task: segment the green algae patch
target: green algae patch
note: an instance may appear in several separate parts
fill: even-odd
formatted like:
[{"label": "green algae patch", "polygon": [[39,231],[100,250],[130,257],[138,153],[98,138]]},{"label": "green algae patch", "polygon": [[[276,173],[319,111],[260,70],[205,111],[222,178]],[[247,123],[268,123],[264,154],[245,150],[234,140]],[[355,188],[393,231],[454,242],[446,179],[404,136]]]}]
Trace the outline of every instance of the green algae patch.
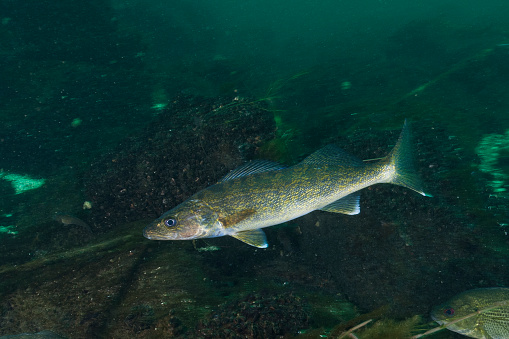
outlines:
[{"label": "green algae patch", "polygon": [[508,195],[509,179],[509,130],[504,134],[491,134],[484,136],[476,149],[481,161],[479,168],[482,172],[490,174],[492,177],[488,184],[491,188],[494,194],[499,195]]},{"label": "green algae patch", "polygon": [[0,226],[0,234],[17,235],[18,233],[18,232],[13,230],[16,228],[15,225],[10,225],[8,226]]},{"label": "green algae patch", "polygon": [[28,176],[19,174],[5,172],[1,171],[0,174],[0,179],[6,180],[6,181],[10,182],[16,194],[20,194],[30,190],[36,189],[40,187],[45,183],[46,179],[38,179],[32,178]]},{"label": "green algae patch", "polygon": [[322,328],[331,328],[341,322],[345,322],[351,320],[359,315],[358,311],[355,306],[338,295],[328,295],[324,293],[315,293],[306,295],[310,305],[313,323],[313,327]]}]

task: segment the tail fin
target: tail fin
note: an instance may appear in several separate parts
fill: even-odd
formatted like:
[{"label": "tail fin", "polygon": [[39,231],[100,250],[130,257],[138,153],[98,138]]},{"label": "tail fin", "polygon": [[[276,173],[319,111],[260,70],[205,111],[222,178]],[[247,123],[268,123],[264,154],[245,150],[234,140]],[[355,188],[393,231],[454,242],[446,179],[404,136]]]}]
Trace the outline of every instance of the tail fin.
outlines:
[{"label": "tail fin", "polygon": [[389,166],[394,168],[394,172],[392,177],[390,183],[402,186],[413,190],[424,196],[432,196],[424,192],[422,188],[421,182],[414,169],[410,138],[411,138],[409,125],[405,119],[404,126],[397,143],[385,159],[385,160]]}]

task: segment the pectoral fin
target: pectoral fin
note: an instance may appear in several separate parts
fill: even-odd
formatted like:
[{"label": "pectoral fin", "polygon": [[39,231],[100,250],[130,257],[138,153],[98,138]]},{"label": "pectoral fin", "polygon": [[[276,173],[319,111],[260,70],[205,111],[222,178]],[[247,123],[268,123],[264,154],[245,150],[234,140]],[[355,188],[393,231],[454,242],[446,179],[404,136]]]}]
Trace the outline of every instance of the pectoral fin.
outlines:
[{"label": "pectoral fin", "polygon": [[254,229],[256,230],[251,230],[238,232],[230,235],[233,237],[249,245],[260,248],[266,248],[269,246],[268,245],[265,233],[260,229]]}]

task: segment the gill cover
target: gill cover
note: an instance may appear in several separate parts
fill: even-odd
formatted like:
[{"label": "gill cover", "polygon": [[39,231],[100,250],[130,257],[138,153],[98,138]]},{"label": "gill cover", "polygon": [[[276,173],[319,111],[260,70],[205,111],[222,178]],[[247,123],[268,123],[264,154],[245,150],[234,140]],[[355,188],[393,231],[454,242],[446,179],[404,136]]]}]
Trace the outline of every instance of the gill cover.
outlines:
[{"label": "gill cover", "polygon": [[169,211],[165,213],[145,228],[144,232],[144,236],[149,239],[156,240],[186,240],[199,238],[219,236],[216,230],[219,223],[218,218],[218,214],[209,206],[201,200],[193,199],[188,200]]}]

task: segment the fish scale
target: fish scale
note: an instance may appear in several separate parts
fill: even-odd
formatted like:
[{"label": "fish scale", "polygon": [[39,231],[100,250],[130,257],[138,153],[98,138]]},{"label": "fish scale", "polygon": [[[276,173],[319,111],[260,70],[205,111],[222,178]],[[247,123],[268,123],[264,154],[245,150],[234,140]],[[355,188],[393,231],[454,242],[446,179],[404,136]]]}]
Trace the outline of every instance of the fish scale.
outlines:
[{"label": "fish scale", "polygon": [[[233,214],[240,209],[254,209],[258,212],[250,217],[243,220],[234,226],[235,230],[241,231],[269,226],[287,221],[298,217],[325,206],[349,194],[353,191],[371,184],[357,181],[356,174],[353,170],[342,167],[326,166],[319,168],[314,168],[308,165],[298,165],[276,174],[269,172],[257,174],[243,180],[231,182],[220,188],[230,193],[218,195],[215,187],[197,194],[196,198],[205,200],[210,205],[228,215]],[[362,168],[362,175],[367,178],[366,173],[372,174],[369,178],[376,176],[376,169],[371,171]],[[336,175],[340,171],[354,174],[350,176]]]}]

